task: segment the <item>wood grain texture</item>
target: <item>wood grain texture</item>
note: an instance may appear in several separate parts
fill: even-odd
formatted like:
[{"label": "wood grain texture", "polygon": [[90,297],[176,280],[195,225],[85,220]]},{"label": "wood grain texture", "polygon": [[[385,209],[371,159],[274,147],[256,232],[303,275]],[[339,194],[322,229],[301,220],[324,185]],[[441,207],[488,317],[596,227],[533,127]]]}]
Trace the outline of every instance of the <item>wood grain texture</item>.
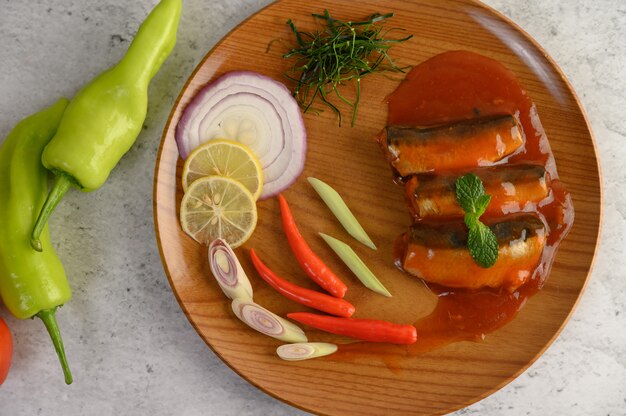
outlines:
[{"label": "wood grain texture", "polygon": [[[220,358],[243,377],[272,396],[314,413],[333,415],[365,415],[386,414],[419,415],[446,414],[490,395],[524,371],[551,343],[567,321],[584,288],[594,258],[601,219],[601,182],[594,142],[584,114],[568,82],[543,50],[510,21],[479,3],[469,0],[449,0],[321,1],[313,3],[294,0],[284,0],[271,5],[247,20],[221,41],[198,66],[181,93],[165,129],[156,165],[154,191],[154,214],[162,260],[175,295],[193,326]],[[211,276],[207,261],[207,250],[182,233],[178,219],[182,188],[179,177],[182,169],[173,134],[183,109],[204,84],[229,70],[250,69],[280,80],[289,63],[280,57],[286,46],[277,43],[266,53],[267,43],[276,38],[292,41],[285,22],[289,17],[305,28],[315,27],[310,14],[326,8],[341,19],[359,19],[375,12],[396,12],[389,26],[401,27],[416,36],[410,41],[393,49],[392,55],[402,64],[415,65],[434,55],[449,50],[470,50],[496,59],[514,72],[536,104],[554,153],[560,176],[572,194],[576,215],[573,228],[561,246],[545,288],[530,300],[515,320],[480,343],[461,342],[417,356],[408,356],[401,347],[370,353],[340,354],[300,363],[280,361],[274,353],[280,342],[256,333],[235,318],[228,302]],[[392,263],[392,241],[410,224],[401,187],[392,186],[390,169],[372,137],[386,124],[385,96],[394,90],[400,80],[377,75],[364,78],[361,106],[356,127],[339,128],[332,112],[304,116],[309,138],[305,172],[285,193],[301,231],[312,247],[350,286],[346,298],[357,307],[356,317],[389,319],[399,323],[411,323],[430,312],[437,301],[421,282],[397,270]],[[282,231],[276,198],[258,203],[259,221],[253,237],[237,252],[251,279],[256,302],[280,314],[307,309],[278,295],[255,274],[247,253],[253,246],[265,263],[282,276],[301,285],[315,288],[296,264]],[[352,246],[393,294],[390,300],[364,289],[317,235],[319,230],[347,241],[352,241],[305,180],[310,175],[330,182],[345,198],[380,250],[374,252],[355,242]],[[344,339],[304,328],[311,340],[344,342]]]}]

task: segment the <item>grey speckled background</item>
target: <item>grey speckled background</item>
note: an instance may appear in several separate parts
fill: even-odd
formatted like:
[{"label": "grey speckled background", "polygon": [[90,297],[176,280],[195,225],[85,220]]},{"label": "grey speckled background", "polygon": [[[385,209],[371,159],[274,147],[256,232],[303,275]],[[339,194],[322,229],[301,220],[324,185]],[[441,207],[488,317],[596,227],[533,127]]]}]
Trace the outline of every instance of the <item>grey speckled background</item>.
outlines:
[{"label": "grey speckled background", "polygon": [[[39,322],[19,321],[0,311],[13,331],[16,342],[12,372],[0,391],[0,416],[41,415],[286,415],[300,412],[256,390],[220,362],[196,334],[177,305],[161,266],[152,223],[152,177],[158,142],[170,108],[184,81],[208,49],[240,21],[269,2],[265,0],[186,0],[177,48],[153,82],[146,130],[100,191],[88,194],[70,193],[52,218],[51,227],[74,290],[74,298],[58,315],[76,378],[74,386],[64,386],[56,358]],[[623,249],[626,236],[626,168],[626,115],[626,3],[621,0],[559,0],[547,1],[487,0],[489,4],[513,19],[533,36],[560,65],[581,97],[596,135],[604,173],[605,201],[603,236],[592,280],[573,318],[558,339],[532,367],[504,389],[457,414],[466,415],[626,415],[626,262]],[[157,1],[89,0],[0,0],[0,138],[20,119],[61,96],[72,96],[78,87],[122,56],[137,26]]]}]

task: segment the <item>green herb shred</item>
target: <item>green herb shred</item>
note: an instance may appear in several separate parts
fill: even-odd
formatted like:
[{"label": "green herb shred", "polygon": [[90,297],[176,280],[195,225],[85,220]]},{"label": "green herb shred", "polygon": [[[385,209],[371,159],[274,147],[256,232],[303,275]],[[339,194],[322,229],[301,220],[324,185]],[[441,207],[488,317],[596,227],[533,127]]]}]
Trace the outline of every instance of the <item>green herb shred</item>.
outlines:
[{"label": "green herb shred", "polygon": [[[392,30],[404,30],[399,28],[385,29],[381,23],[392,17],[393,13],[371,15],[367,20],[354,22],[345,22],[332,17],[327,9],[323,14],[311,14],[321,22],[324,29],[315,33],[299,31],[291,18],[287,22],[296,38],[297,46],[282,56],[286,58],[296,58],[294,65],[285,75],[297,84],[293,94],[305,113],[310,110],[319,111],[311,106],[317,97],[327,106],[338,115],[340,127],[342,123],[342,116],[338,107],[329,100],[329,96],[333,93],[342,101],[352,108],[352,117],[351,124],[354,128],[361,92],[360,79],[368,74],[387,71],[394,72],[403,72],[409,67],[398,67],[387,53],[393,45],[411,39],[412,35],[399,39],[387,39],[386,37]],[[339,90],[346,82],[356,80],[356,96],[352,101],[345,97]]]}]

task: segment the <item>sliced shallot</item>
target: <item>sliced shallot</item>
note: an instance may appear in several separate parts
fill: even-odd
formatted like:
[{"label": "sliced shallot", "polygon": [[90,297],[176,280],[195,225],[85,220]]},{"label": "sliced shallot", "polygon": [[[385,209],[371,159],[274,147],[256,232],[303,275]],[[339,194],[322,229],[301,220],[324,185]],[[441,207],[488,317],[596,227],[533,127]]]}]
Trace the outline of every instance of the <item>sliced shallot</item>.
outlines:
[{"label": "sliced shallot", "polygon": [[251,284],[247,276],[239,262],[233,250],[225,240],[219,238],[212,241],[209,246],[208,253],[210,268],[212,273],[225,295],[231,299],[241,298],[240,299],[252,300],[253,292]]},{"label": "sliced shallot", "polygon": [[337,351],[338,347],[335,344],[319,342],[311,342],[307,343],[298,343],[281,345],[276,349],[277,354],[281,359],[289,361],[298,361],[320,357],[332,354]]},{"label": "sliced shallot", "polygon": [[292,343],[307,342],[308,340],[305,334],[299,327],[262,307],[254,302],[241,299],[234,299],[232,303],[232,310],[238,318],[252,328],[259,332],[282,341]]}]

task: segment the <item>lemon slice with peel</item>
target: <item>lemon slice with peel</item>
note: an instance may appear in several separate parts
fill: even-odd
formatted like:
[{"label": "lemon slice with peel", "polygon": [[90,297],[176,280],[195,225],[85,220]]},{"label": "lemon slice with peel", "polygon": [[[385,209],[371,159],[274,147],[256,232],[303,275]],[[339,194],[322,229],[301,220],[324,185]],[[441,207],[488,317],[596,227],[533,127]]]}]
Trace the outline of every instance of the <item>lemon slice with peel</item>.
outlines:
[{"label": "lemon slice with peel", "polygon": [[256,227],[257,219],[256,203],[254,197],[244,185],[232,179],[218,176],[208,176],[196,180],[190,185],[182,199],[180,213],[181,224],[184,231],[201,244],[208,244],[216,238],[222,238],[233,248],[237,247],[246,242]]},{"label": "lemon slice with peel", "polygon": [[248,147],[240,143],[227,140],[217,139],[211,140],[195,149],[187,158],[183,167],[182,180],[183,188],[186,192],[189,185],[199,178],[209,176],[220,176],[233,179],[243,184],[252,194],[256,200],[262,192],[263,174],[261,166],[257,158]]}]

